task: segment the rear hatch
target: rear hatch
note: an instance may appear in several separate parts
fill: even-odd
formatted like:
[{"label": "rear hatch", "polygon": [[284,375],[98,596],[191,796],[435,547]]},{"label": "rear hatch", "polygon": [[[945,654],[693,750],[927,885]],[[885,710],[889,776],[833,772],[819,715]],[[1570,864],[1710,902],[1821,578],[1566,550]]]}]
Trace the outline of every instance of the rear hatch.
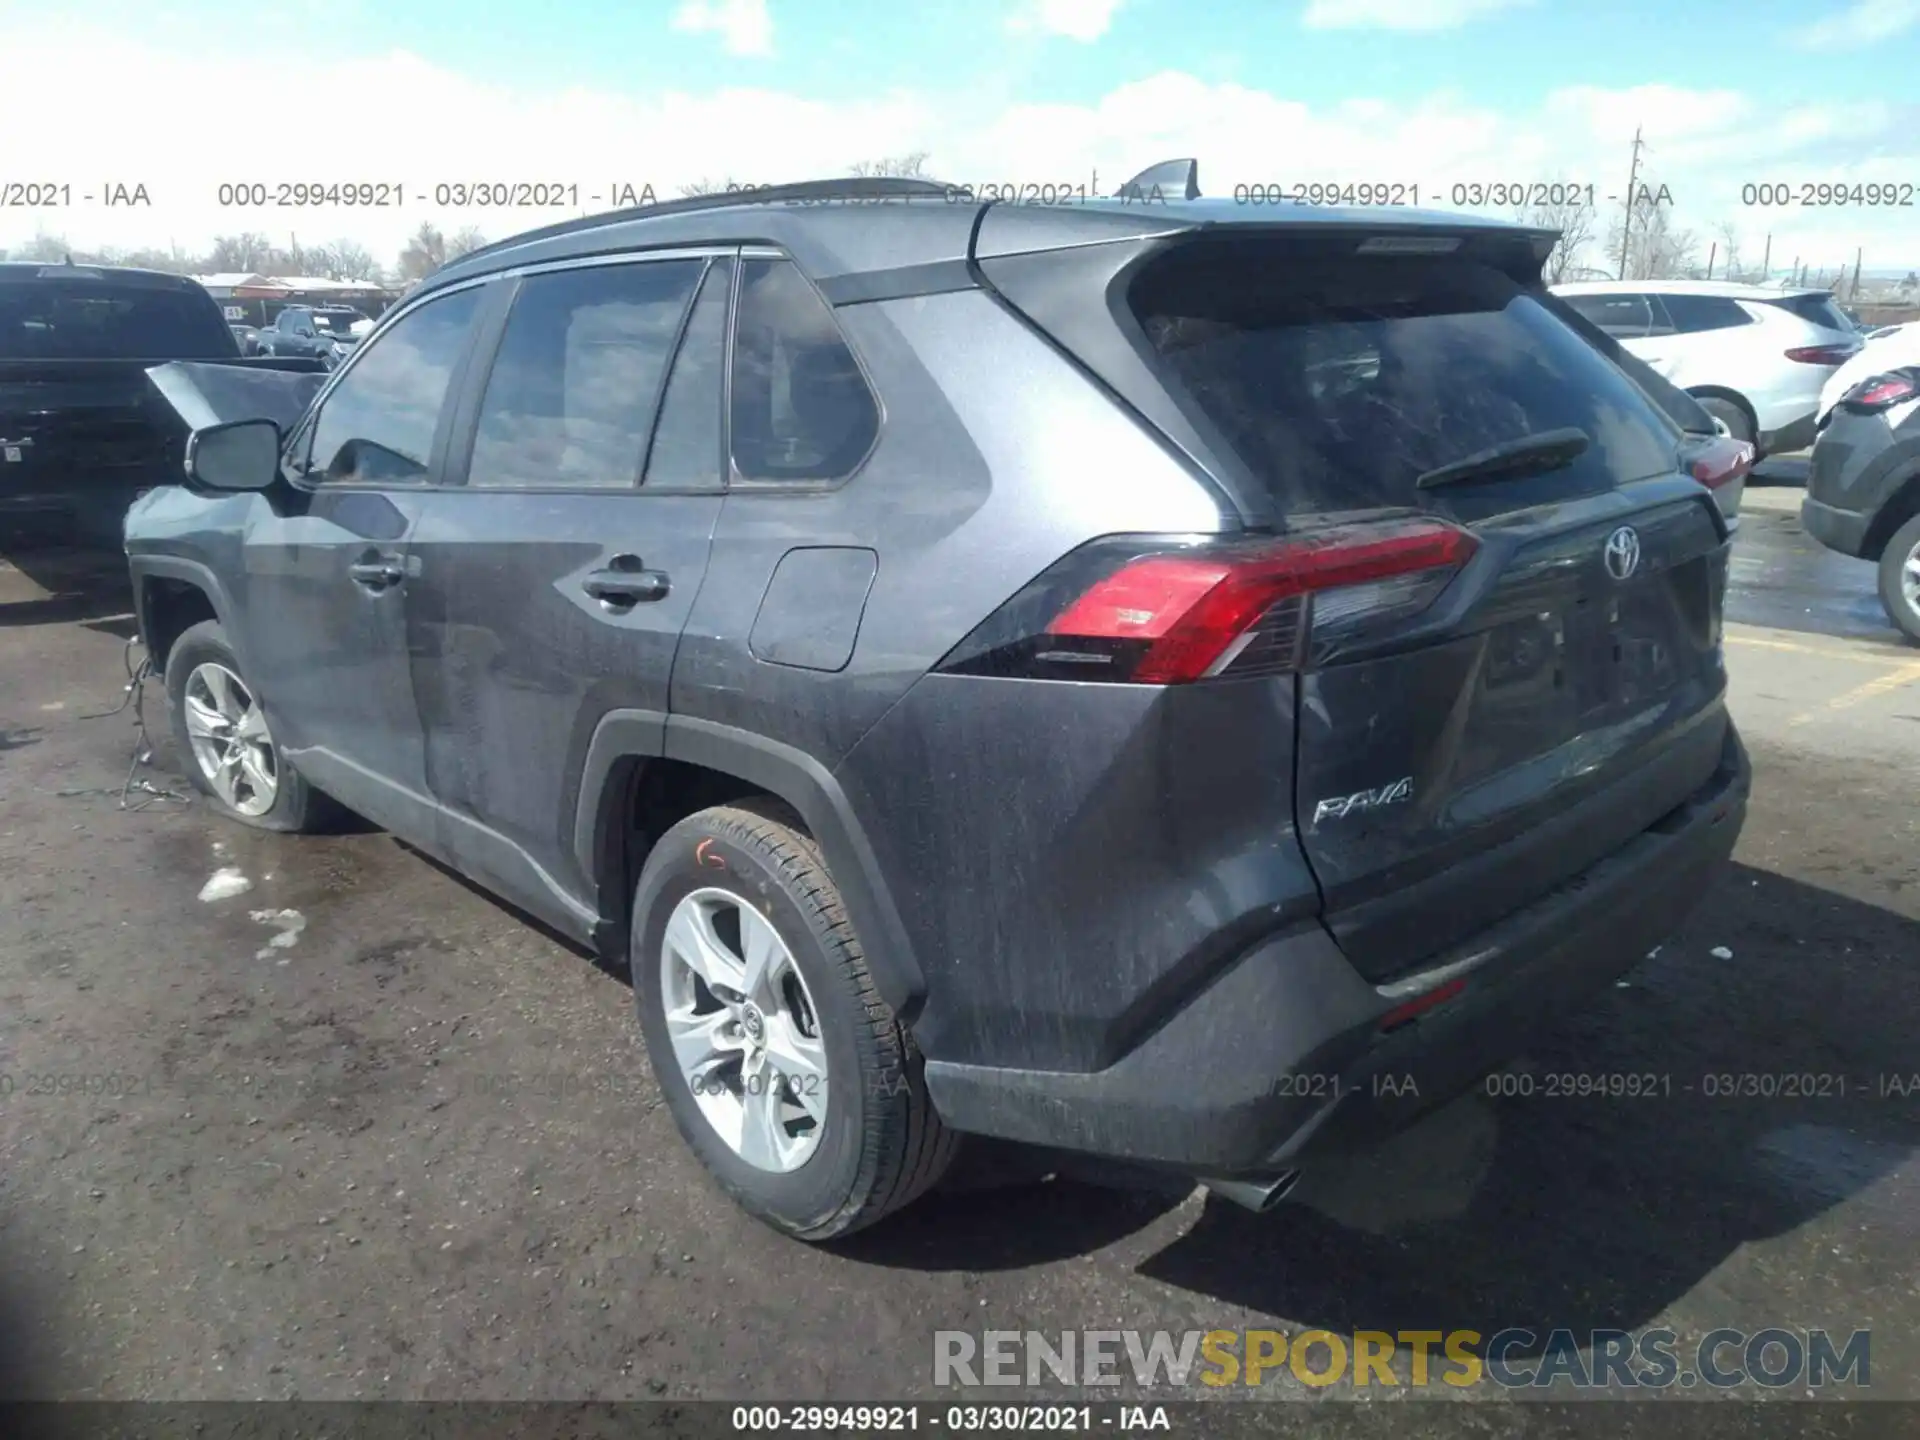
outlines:
[{"label": "rear hatch", "polygon": [[[1538,249],[1523,232],[1489,238],[1406,225],[1377,236],[1340,223],[1286,229],[1232,226],[1146,241],[1131,261],[986,259],[986,277],[1147,416],[1174,406],[1171,433],[1284,551],[1322,532],[1349,557],[1336,588],[1287,599],[1265,621],[1261,647],[1297,673],[1295,827],[1323,893],[1325,922],[1358,970],[1377,982],[1407,972],[1558,887],[1661,820],[1714,775],[1726,736],[1720,633],[1728,532],[1707,491],[1676,466],[1680,430],[1629,378],[1559,320],[1537,294]],[[1105,346],[1083,319],[1065,322],[1073,269],[1100,280],[1095,299],[1125,343]]]}]

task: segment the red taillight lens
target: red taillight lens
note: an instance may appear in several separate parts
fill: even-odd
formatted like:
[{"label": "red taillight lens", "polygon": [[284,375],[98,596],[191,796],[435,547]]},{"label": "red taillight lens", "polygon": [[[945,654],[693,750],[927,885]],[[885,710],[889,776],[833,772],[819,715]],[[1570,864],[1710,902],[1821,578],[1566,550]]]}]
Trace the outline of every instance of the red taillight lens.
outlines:
[{"label": "red taillight lens", "polygon": [[1691,445],[1686,456],[1686,467],[1690,476],[1711,489],[1717,489],[1751,472],[1755,457],[1755,448],[1753,444],[1728,437],[1719,437]]},{"label": "red taillight lens", "polygon": [[1301,667],[1313,643],[1352,634],[1357,627],[1408,618],[1429,606],[1471,555],[1476,543],[1467,530],[1439,521],[1416,518],[1383,523],[1340,526],[1275,538],[1170,543],[1120,537],[1077,551],[1009,602],[943,662],[941,669],[961,673],[1157,684],[1187,683],[1218,675],[1270,674]]},{"label": "red taillight lens", "polygon": [[1800,347],[1785,351],[1785,357],[1795,362],[1819,365],[1840,365],[1858,353],[1858,345],[1828,345],[1826,346]]},{"label": "red taillight lens", "polygon": [[1888,374],[1873,377],[1863,382],[1843,397],[1842,403],[1855,410],[1869,411],[1883,409],[1912,398],[1920,392],[1920,387],[1911,376],[1903,374]]}]

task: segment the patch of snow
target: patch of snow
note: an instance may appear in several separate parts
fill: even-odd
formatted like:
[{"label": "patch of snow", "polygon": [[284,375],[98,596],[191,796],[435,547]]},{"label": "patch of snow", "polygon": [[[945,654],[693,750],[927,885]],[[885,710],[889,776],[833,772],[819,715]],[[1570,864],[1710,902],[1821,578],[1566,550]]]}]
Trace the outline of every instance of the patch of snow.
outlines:
[{"label": "patch of snow", "polygon": [[1716,946],[1710,952],[1713,958],[1724,960],[1730,960],[1734,958],[1732,949],[1724,946]]},{"label": "patch of snow", "polygon": [[277,928],[278,932],[256,955],[257,960],[272,958],[275,951],[288,949],[296,944],[306,925],[305,917],[298,910],[285,909],[281,910],[258,910],[250,912],[250,918],[257,923]]},{"label": "patch of snow", "polygon": [[199,899],[204,902],[212,902],[232,898],[250,889],[252,883],[237,867],[220,867],[207,881],[199,893]]}]

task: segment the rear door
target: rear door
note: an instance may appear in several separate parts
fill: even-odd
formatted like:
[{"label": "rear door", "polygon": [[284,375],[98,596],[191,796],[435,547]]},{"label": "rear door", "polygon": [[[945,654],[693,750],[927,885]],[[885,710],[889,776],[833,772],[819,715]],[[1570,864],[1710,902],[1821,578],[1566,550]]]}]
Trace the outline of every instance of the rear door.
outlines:
[{"label": "rear door", "polygon": [[427,781],[440,808],[441,846],[457,864],[536,912],[563,924],[592,901],[572,847],[578,781],[594,728],[606,712],[625,708],[664,717],[679,636],[706,572],[709,544],[722,499],[721,416],[726,329],[734,264],[732,253],[681,252],[610,263],[564,266],[519,277],[492,348],[491,365],[475,369],[463,404],[455,485],[433,496],[413,546],[418,569],[410,609],[415,685],[425,728]]},{"label": "rear door", "polygon": [[[1675,470],[1678,429],[1618,370],[1532,296],[1523,278],[1461,255],[1368,256],[1342,240],[1283,265],[1262,260],[1260,245],[1194,241],[1143,269],[1128,295],[1168,386],[1202,411],[1253,477],[1267,486],[1288,529],[1414,512],[1460,524],[1479,542],[1472,559],[1433,605],[1404,627],[1342,640],[1339,609],[1314,601],[1310,656],[1298,685],[1297,831],[1322,888],[1327,923],[1359,970],[1377,980],[1408,970],[1552,889],[1655,823],[1713,775],[1726,737],[1719,630],[1727,535],[1707,493]],[[1419,477],[1493,447],[1565,429],[1585,437],[1587,448],[1565,464],[1422,488]]]}]

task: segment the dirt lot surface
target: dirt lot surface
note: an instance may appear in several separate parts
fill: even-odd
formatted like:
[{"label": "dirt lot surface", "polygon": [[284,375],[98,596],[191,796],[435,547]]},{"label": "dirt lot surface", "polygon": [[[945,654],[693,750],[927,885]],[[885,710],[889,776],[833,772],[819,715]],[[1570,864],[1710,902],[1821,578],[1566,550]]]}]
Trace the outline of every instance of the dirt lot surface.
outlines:
[{"label": "dirt lot surface", "polygon": [[[1631,976],[1537,1044],[1513,1074],[1535,1077],[1535,1095],[1470,1096],[1367,1162],[1310,1178],[1297,1203],[1260,1217],[1198,1192],[1182,1197],[1069,1182],[933,1199],[870,1233],[825,1250],[788,1243],[737,1213],[702,1177],[660,1106],[639,1047],[626,983],[381,833],[298,840],[256,834],[142,790],[118,801],[136,736],[130,714],[87,718],[120,702],[126,595],[70,560],[0,569],[0,1259],[7,1393],[90,1398],[876,1398],[931,1394],[934,1331],[1067,1328],[1642,1329],[1871,1328],[1873,1392],[1920,1399],[1920,806],[1920,653],[1814,613],[1858,611],[1850,592],[1794,607],[1762,595],[1766,623],[1729,626],[1735,710],[1756,758],[1756,796],[1735,865],[1690,923]],[[1780,506],[1741,536],[1747,585],[1792,573],[1802,541]],[[1546,1098],[1554,1074],[1669,1076],[1650,1099]],[[1457,1405],[1423,1411],[1422,1431],[1470,1433]],[[185,790],[167,752],[140,775]],[[247,887],[222,899],[210,880],[230,869]]]}]

